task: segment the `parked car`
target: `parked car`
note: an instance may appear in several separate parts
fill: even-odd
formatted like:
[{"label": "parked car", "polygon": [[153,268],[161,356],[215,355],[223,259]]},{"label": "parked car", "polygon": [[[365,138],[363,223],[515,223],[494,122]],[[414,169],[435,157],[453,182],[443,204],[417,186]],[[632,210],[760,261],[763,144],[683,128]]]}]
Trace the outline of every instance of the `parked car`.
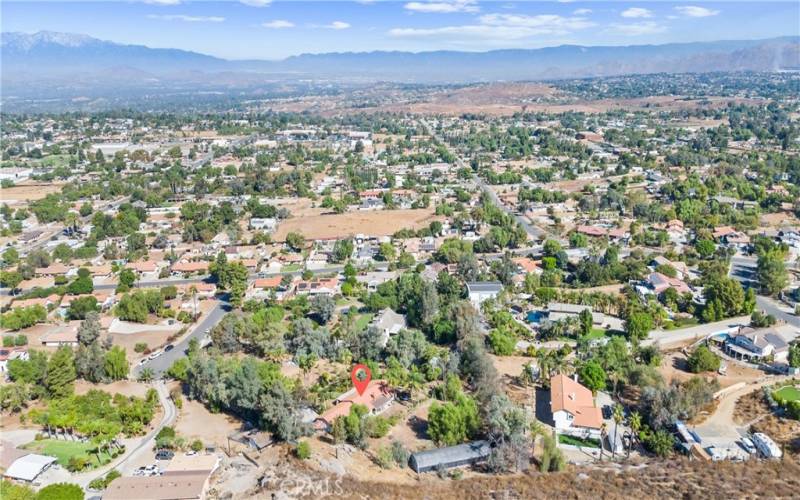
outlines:
[{"label": "parked car", "polygon": [[748,453],[752,455],[756,454],[757,450],[754,443],[750,438],[744,436],[739,442],[740,446]]},{"label": "parked car", "polygon": [[138,364],[141,366],[142,365],[143,365],[149,361],[149,358],[144,358],[140,360]]},{"label": "parked car", "polygon": [[173,344],[169,344],[164,348],[164,352],[168,352],[172,350],[174,347],[174,345]]},{"label": "parked car", "polygon": [[174,456],[174,452],[167,450],[161,450],[156,453],[155,458],[157,460],[171,460]]},{"label": "parked car", "polygon": [[149,355],[147,359],[151,360],[155,359],[163,354],[163,351],[159,350],[157,350]]}]

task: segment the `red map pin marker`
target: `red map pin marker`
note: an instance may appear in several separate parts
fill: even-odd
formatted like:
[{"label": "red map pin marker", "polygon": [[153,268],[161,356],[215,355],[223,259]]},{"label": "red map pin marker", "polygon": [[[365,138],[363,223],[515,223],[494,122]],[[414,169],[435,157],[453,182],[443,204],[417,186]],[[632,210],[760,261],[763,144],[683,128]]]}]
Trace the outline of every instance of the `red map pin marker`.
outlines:
[{"label": "red map pin marker", "polygon": [[368,386],[371,379],[371,371],[365,364],[359,364],[354,366],[351,372],[351,379],[356,390],[359,395],[363,395]]}]

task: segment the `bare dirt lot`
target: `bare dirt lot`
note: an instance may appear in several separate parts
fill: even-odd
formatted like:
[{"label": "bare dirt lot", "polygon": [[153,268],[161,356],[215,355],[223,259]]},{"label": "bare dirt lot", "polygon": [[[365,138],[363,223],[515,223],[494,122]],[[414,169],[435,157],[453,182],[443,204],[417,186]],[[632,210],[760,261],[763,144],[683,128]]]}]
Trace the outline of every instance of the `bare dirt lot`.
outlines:
[{"label": "bare dirt lot", "polygon": [[750,383],[763,378],[764,374],[760,371],[730,362],[727,363],[727,371],[725,376],[714,373],[695,374],[688,371],[686,355],[679,351],[674,351],[664,354],[661,365],[658,370],[667,382],[674,380],[684,381],[698,375],[715,377],[720,384],[721,389],[741,382]]},{"label": "bare dirt lot", "polygon": [[274,241],[283,241],[289,232],[298,232],[308,239],[318,239],[339,238],[361,234],[366,234],[379,236],[390,235],[401,229],[407,228],[418,229],[427,225],[434,219],[434,208],[427,209],[365,211],[358,211],[339,214],[331,214],[301,217],[295,217],[282,221],[273,237]]},{"label": "bare dirt lot", "polygon": [[20,201],[33,201],[41,199],[52,193],[61,192],[62,184],[20,184],[13,187],[0,189],[0,198],[3,202]]},{"label": "bare dirt lot", "polygon": [[81,379],[75,380],[75,394],[82,395],[93,389],[98,389],[109,393],[113,395],[118,393],[127,396],[145,397],[147,390],[151,387],[147,384],[143,383],[126,380],[117,381],[109,384],[94,384]]},{"label": "bare dirt lot", "polygon": [[210,413],[202,403],[183,398],[183,406],[179,411],[179,415],[175,425],[175,430],[190,442],[198,438],[207,446],[212,444],[221,447],[227,446],[227,437],[241,429],[242,422],[224,413]]}]

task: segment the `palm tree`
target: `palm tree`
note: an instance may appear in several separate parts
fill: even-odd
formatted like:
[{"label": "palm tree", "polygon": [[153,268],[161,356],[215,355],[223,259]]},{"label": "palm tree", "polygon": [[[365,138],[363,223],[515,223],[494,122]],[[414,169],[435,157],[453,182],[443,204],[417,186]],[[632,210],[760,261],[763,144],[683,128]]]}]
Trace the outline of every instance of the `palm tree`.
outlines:
[{"label": "palm tree", "polygon": [[152,369],[149,367],[145,367],[140,373],[138,379],[143,382],[148,382],[152,381],[154,377],[154,373]]},{"label": "palm tree", "polygon": [[192,284],[189,288],[189,293],[193,301],[193,307],[194,311],[193,320],[196,320],[198,315],[197,306],[197,293],[198,293],[196,285]]},{"label": "palm tree", "polygon": [[604,447],[603,443],[606,435],[607,433],[607,426],[605,422],[601,425],[601,433],[600,431],[601,436],[600,443],[600,453],[599,460],[602,461],[603,457],[603,453]]},{"label": "palm tree", "polygon": [[634,440],[638,441],[638,436],[642,426],[642,422],[641,415],[636,411],[631,413],[629,418],[629,422],[631,430],[631,437],[629,441],[628,451],[627,453],[629,457]]},{"label": "palm tree", "polygon": [[78,221],[79,219],[77,214],[73,212],[68,212],[65,217],[64,222],[65,226],[73,231],[73,232],[77,230]]},{"label": "palm tree", "polygon": [[613,419],[615,423],[614,439],[612,445],[612,458],[615,458],[616,448],[616,442],[618,435],[618,428],[619,424],[623,421],[624,417],[623,408],[618,402],[614,407],[613,412]]}]

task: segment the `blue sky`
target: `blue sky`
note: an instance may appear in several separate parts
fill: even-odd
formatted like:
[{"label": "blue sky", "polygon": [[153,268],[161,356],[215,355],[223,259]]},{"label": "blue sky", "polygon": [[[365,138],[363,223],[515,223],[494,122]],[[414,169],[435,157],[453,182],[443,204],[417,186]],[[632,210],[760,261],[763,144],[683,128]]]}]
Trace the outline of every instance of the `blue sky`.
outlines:
[{"label": "blue sky", "polygon": [[711,2],[692,0],[687,2],[641,1],[550,1],[546,2],[454,0],[383,1],[379,0],[341,1],[286,1],[250,0],[218,2],[181,0],[16,2],[3,0],[0,6],[2,31],[34,32],[44,30],[80,33],[115,42],[191,50],[232,59],[277,59],[296,54],[341,51],[397,50],[420,51],[444,49],[478,51],[502,48],[534,48],[564,44],[599,45],[627,45],[727,39],[751,39],[800,34],[800,2],[793,0],[774,2],[746,1]]}]

